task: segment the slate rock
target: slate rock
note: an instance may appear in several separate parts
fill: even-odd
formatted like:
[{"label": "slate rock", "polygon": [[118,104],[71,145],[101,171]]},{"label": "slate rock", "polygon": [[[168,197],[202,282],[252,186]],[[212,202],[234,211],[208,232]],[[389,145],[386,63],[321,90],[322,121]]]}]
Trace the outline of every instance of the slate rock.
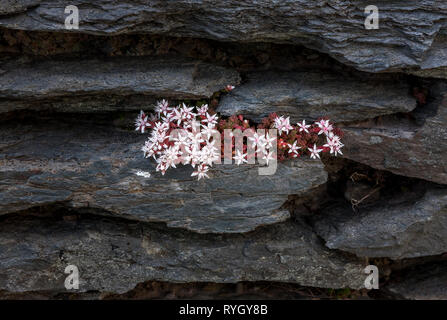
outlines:
[{"label": "slate rock", "polygon": [[427,52],[424,57],[422,61],[419,69],[411,69],[406,72],[416,75],[420,77],[435,78],[440,78],[447,79],[447,66],[441,61],[447,61],[447,34],[439,34],[435,39],[431,47]]},{"label": "slate rock", "polygon": [[316,120],[321,117],[325,116],[336,122],[345,121],[362,120],[382,115],[400,112],[409,112],[416,107],[416,100],[408,94],[410,88],[403,82],[396,82],[389,79],[384,79],[376,81],[366,80],[323,71],[317,72],[275,72],[271,71],[246,74],[246,81],[221,99],[217,111],[227,116],[235,114],[241,114],[258,122],[273,112],[290,116],[293,122],[308,120]]},{"label": "slate rock", "polygon": [[[0,75],[0,112],[6,112],[18,109],[50,109],[58,111],[100,111],[116,110],[119,105],[121,111],[140,109],[145,97],[148,102],[153,102],[156,98],[181,99],[193,99],[197,100],[210,97],[216,92],[224,89],[226,85],[231,84],[237,85],[240,79],[238,73],[234,70],[195,60],[173,57],[128,57],[101,59],[68,60],[52,58],[45,60],[23,59],[5,59],[0,67],[3,71]],[[125,103],[118,101],[130,96]]]},{"label": "slate rock", "polygon": [[0,27],[25,30],[68,32],[77,32],[106,35],[129,33],[142,33],[184,37],[206,38],[223,41],[248,42],[268,42],[298,44],[327,53],[341,62],[369,72],[409,70],[417,70],[425,68],[427,59],[438,68],[447,66],[443,52],[435,44],[446,35],[447,15],[447,4],[442,0],[408,0],[403,6],[401,1],[396,0],[380,1],[375,3],[379,10],[379,28],[370,30],[365,28],[364,24],[369,13],[365,13],[365,8],[372,3],[364,1],[322,1],[289,0],[283,1],[263,0],[259,2],[227,0],[217,3],[211,0],[197,1],[184,0],[140,2],[98,0],[93,3],[85,0],[72,0],[69,5],[76,5],[79,9],[79,30],[66,30],[65,20],[68,15],[64,13],[67,3],[60,0],[30,1],[34,6],[29,6],[29,1],[17,8],[8,9],[12,1],[3,2],[0,8]]},{"label": "slate rock", "polygon": [[41,1],[39,0],[1,0],[0,3],[0,15],[8,15],[26,12],[27,10],[39,5]]},{"label": "slate rock", "polygon": [[408,116],[392,116],[364,122],[352,124],[342,127],[344,133],[343,142],[345,146],[343,150],[344,157],[370,166],[378,169],[385,170],[401,175],[423,179],[442,184],[447,184],[447,126],[447,85],[444,81],[431,87],[435,99],[426,105],[418,107]]},{"label": "slate rock", "polygon": [[323,211],[314,221],[316,231],[326,242],[327,247],[353,253],[360,257],[387,257],[393,259],[413,258],[426,256],[437,255],[447,252],[447,189],[429,187],[422,196],[417,193],[407,193],[395,198],[368,206],[357,213],[352,210],[350,204],[332,206]]},{"label": "slate rock", "polygon": [[[132,131],[119,130],[111,125],[76,123],[76,119],[66,120],[53,119],[44,121],[32,120],[31,124],[13,122],[2,124],[0,131],[0,213],[4,214],[27,209],[34,206],[62,203],[72,207],[101,209],[106,213],[143,221],[164,222],[169,226],[183,228],[203,233],[247,232],[259,226],[284,221],[290,217],[289,211],[281,208],[290,196],[310,192],[327,181],[327,175],[321,162],[308,159],[279,163],[274,175],[259,175],[257,165],[214,165],[209,174],[211,178],[197,181],[197,177],[191,177],[193,167],[179,165],[176,170],[172,168],[163,176],[155,171],[155,161],[144,158],[141,149],[147,137]],[[135,174],[139,171],[150,172],[153,176],[146,178]]]},{"label": "slate rock", "polygon": [[414,267],[400,275],[399,280],[392,281],[391,283],[386,286],[386,289],[395,295],[399,298],[414,300],[447,300],[447,261]]},{"label": "slate rock", "polygon": [[365,276],[362,263],[355,259],[348,259],[326,249],[307,226],[296,223],[281,223],[246,234],[218,235],[204,235],[138,222],[84,215],[77,219],[42,217],[10,217],[0,222],[0,290],[17,293],[30,291],[65,292],[64,282],[67,275],[63,272],[68,265],[77,266],[79,273],[79,290],[69,290],[73,292],[99,291],[104,292],[123,293],[132,289],[139,283],[147,281],[232,283],[243,281],[278,281],[325,288],[362,288]]}]

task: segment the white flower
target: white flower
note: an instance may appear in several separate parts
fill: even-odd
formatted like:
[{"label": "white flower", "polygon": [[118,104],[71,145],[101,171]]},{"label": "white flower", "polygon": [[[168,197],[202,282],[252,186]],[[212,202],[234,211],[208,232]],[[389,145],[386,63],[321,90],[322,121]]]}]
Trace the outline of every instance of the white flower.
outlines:
[{"label": "white flower", "polygon": [[201,108],[196,107],[197,111],[200,116],[206,116],[206,114],[208,111],[208,104],[205,104],[200,107]]},{"label": "white flower", "polygon": [[166,163],[164,161],[164,157],[159,157],[161,158],[156,159],[157,164],[156,169],[157,173],[159,171],[161,171],[162,175],[164,175],[167,169]]},{"label": "white flower", "polygon": [[138,117],[137,117],[135,121],[136,131],[141,131],[141,133],[144,133],[146,128],[146,127],[150,127],[150,123],[149,123],[147,115],[142,111],[140,111],[140,113]]},{"label": "white flower", "polygon": [[274,125],[277,130],[278,128],[279,134],[280,136],[283,131],[287,134],[288,134],[290,130],[293,130],[293,128],[290,124],[290,117],[285,118],[281,116],[282,117],[276,117],[274,121]]},{"label": "white flower", "polygon": [[336,143],[337,143],[341,144],[341,140],[339,136],[336,135],[332,132],[331,131],[328,135],[328,137],[334,141]]},{"label": "white flower", "polygon": [[330,133],[327,137],[327,143],[322,147],[326,147],[330,148],[330,154],[334,154],[334,156],[337,156],[338,153],[342,155],[341,149],[344,145],[341,142],[339,137],[330,132]]},{"label": "white flower", "polygon": [[159,117],[162,114],[166,115],[168,114],[170,110],[169,105],[167,101],[163,99],[162,101],[157,102],[157,105],[155,109],[156,113],[158,113]]},{"label": "white flower", "polygon": [[153,143],[148,139],[145,143],[145,144],[142,148],[143,153],[144,151],[144,156],[147,158],[154,156],[155,158],[155,155],[153,147]]},{"label": "white flower", "polygon": [[319,135],[323,133],[326,135],[328,135],[333,129],[332,125],[329,122],[329,120],[321,120],[317,122],[314,123],[317,124],[320,129],[320,131],[318,132],[318,136]]},{"label": "white flower", "polygon": [[341,154],[342,155],[344,154],[341,152],[341,148],[345,145],[341,144],[338,144],[334,146],[330,153],[332,154],[333,152],[335,157],[336,155],[337,157],[337,153]]},{"label": "white flower", "polygon": [[269,149],[273,148],[273,144],[276,140],[276,137],[274,137],[270,138],[269,133],[267,133],[265,139],[265,144],[268,149]]},{"label": "white flower", "polygon": [[264,148],[266,144],[265,137],[264,135],[260,135],[256,132],[255,132],[252,137],[248,137],[248,140],[252,142],[252,146],[253,148],[264,149]]},{"label": "white flower", "polygon": [[181,154],[180,150],[178,146],[172,146],[165,150],[163,157],[164,155],[164,160],[166,164],[167,169],[170,167],[176,168],[176,164],[180,162],[180,157],[182,153]]},{"label": "white flower", "polygon": [[266,153],[263,158],[265,161],[266,159],[266,164],[269,165],[269,161],[271,160],[275,160],[274,154],[273,151],[269,151],[271,152]]},{"label": "white flower", "polygon": [[165,122],[156,122],[155,125],[153,132],[160,133],[167,133],[167,132],[169,129],[169,123]]},{"label": "white flower", "polygon": [[205,142],[205,141],[202,136],[202,133],[200,132],[194,133],[190,132],[189,135],[190,140],[190,144],[195,147],[199,147],[201,143]]},{"label": "white flower", "polygon": [[207,122],[209,124],[217,124],[217,120],[218,118],[216,114],[212,115],[210,115],[207,111],[206,115],[206,119],[203,120],[203,122]]},{"label": "white flower", "polygon": [[181,109],[182,115],[182,119],[185,121],[190,121],[196,118],[196,114],[192,112],[194,108],[195,107],[190,107],[188,108],[183,102],[182,111]]},{"label": "white flower", "polygon": [[323,150],[322,149],[318,149],[316,146],[316,144],[314,144],[313,148],[308,148],[308,149],[311,153],[310,158],[315,159],[317,158],[320,159],[319,153]]},{"label": "white flower", "polygon": [[312,126],[310,125],[306,125],[305,119],[304,121],[303,119],[302,123],[298,123],[296,124],[300,127],[299,132],[305,131],[303,132],[309,133],[308,128]]},{"label": "white flower", "polygon": [[191,164],[192,167],[195,167],[200,161],[202,155],[200,150],[198,148],[191,146],[190,145],[187,149],[187,153],[185,155],[181,155],[183,156],[183,164]]},{"label": "white flower", "polygon": [[293,151],[293,157],[297,157],[299,153],[298,152],[299,149],[301,149],[301,147],[297,146],[297,141],[294,141],[293,146],[292,144],[288,144],[289,149],[290,148],[288,153],[292,153]]},{"label": "white flower", "polygon": [[163,144],[166,139],[169,139],[169,137],[167,134],[167,130],[163,130],[157,131],[159,130],[153,130],[151,135],[149,138],[149,140],[155,143],[158,143]]},{"label": "white flower", "polygon": [[197,170],[192,173],[191,176],[198,176],[198,180],[205,177],[209,178],[209,177],[206,172],[210,171],[209,170],[209,167],[203,164],[202,164],[197,167]]},{"label": "white flower", "polygon": [[212,166],[213,162],[219,160],[220,156],[218,152],[218,149],[215,147],[213,142],[208,141],[206,145],[202,147],[201,151],[200,162],[209,165],[207,166]]},{"label": "white flower", "polygon": [[239,151],[241,150],[237,150],[237,155],[233,157],[235,161],[238,166],[243,163],[247,163],[248,161],[246,160],[247,154],[244,154]]},{"label": "white flower", "polygon": [[187,131],[183,131],[179,130],[175,132],[177,132],[177,135],[174,137],[171,136],[172,140],[173,141],[175,142],[174,145],[179,146],[188,146],[189,144],[189,139],[190,141],[189,135]]},{"label": "white flower", "polygon": [[215,125],[210,123],[207,124],[209,125],[202,125],[202,129],[203,128],[201,132],[203,136],[205,136],[208,141],[212,135],[218,132],[215,128]]},{"label": "white flower", "polygon": [[177,126],[181,126],[180,125],[183,119],[183,114],[180,108],[178,107],[177,107],[173,109],[172,115],[170,120],[174,122],[176,121],[177,122]]}]

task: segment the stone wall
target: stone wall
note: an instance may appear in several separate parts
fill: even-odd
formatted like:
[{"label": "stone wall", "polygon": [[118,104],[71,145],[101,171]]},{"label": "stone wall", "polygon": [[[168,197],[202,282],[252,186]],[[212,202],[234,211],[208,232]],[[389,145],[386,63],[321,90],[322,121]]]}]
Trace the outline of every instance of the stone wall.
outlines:
[{"label": "stone wall", "polygon": [[[444,1],[382,1],[380,6],[382,26],[377,30],[364,30],[364,1],[249,1],[153,1],[145,3],[75,0],[80,16],[79,30],[65,30],[64,2],[39,0],[25,1],[0,1],[0,297],[57,297],[66,294],[64,267],[76,264],[81,275],[77,298],[130,297],[149,282],[188,286],[195,282],[228,285],[267,282],[316,288],[364,290],[365,267],[372,263],[380,268],[380,289],[364,293],[373,299],[378,293],[394,298],[418,299],[423,298],[446,299],[447,207],[447,6]],[[133,130],[133,120],[140,108],[149,111],[161,97],[176,102],[206,102],[224,116],[242,114],[255,122],[272,112],[290,115],[292,120],[313,120],[326,115],[344,130],[343,158],[322,157],[322,161],[305,158],[281,163],[274,176],[258,176],[256,166],[214,165],[208,180],[197,181],[190,176],[193,168],[179,167],[163,176],[155,172],[153,162],[143,158],[140,148],[146,138]],[[152,172],[149,179],[134,174],[139,170]],[[228,83],[237,86],[231,93],[221,92]]]}]

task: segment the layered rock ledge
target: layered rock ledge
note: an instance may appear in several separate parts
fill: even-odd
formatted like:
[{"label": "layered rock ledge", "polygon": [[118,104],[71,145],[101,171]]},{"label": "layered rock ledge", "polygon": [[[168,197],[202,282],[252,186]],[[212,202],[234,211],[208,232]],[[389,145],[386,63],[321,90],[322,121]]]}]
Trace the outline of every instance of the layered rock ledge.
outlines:
[{"label": "layered rock ledge", "polygon": [[[300,160],[279,164],[274,175],[259,175],[257,166],[215,165],[210,173],[211,179],[197,181],[197,177],[191,177],[192,166],[180,166],[167,172],[165,176],[155,172],[155,163],[143,157],[142,149],[146,136],[137,133],[116,129],[111,124],[107,126],[59,121],[54,120],[36,121],[32,124],[10,123],[1,125],[0,162],[0,213],[4,214],[26,209],[35,206],[64,202],[67,206],[102,209],[106,213],[143,221],[164,222],[169,226],[184,228],[202,233],[213,232],[220,233],[249,231],[259,226],[283,221],[290,217],[289,211],[281,208],[290,195],[306,194],[327,181],[327,175],[321,162],[313,160]],[[152,172],[153,179],[135,175],[139,170]]]},{"label": "layered rock ledge", "polygon": [[217,111],[225,115],[241,114],[258,122],[272,112],[289,116],[295,122],[305,120],[314,120],[325,116],[336,122],[345,121],[363,120],[383,115],[401,112],[411,112],[416,106],[416,100],[409,95],[409,87],[404,83],[385,78],[381,79],[363,79],[351,76],[321,71],[317,72],[302,72],[298,71],[282,72],[257,72],[246,74],[244,83],[222,98]]},{"label": "layered rock ledge", "polygon": [[67,275],[63,273],[66,266],[71,264],[78,266],[80,279],[79,292],[92,291],[123,293],[134,288],[138,283],[151,280],[178,282],[202,282],[275,281],[297,283],[310,286],[335,288],[348,287],[355,289],[363,286],[364,276],[362,263],[340,257],[323,247],[316,236],[305,225],[285,223],[267,227],[248,234],[224,235],[204,235],[154,226],[149,224],[90,216],[56,218],[12,216],[0,222],[0,290],[16,292],[39,291],[65,292],[64,281]]},{"label": "layered rock ledge", "polygon": [[[321,1],[299,1],[289,0],[280,2],[265,0],[259,2],[226,0],[218,3],[210,0],[200,1],[152,1],[148,3],[97,1],[93,4],[84,0],[74,0],[69,4],[78,6],[80,19],[78,32],[108,35],[127,33],[137,33],[158,34],[182,37],[206,38],[223,41],[250,42],[267,42],[301,44],[328,54],[344,63],[368,72],[395,71],[404,69],[417,70],[421,68],[432,71],[446,66],[444,47],[438,45],[438,39],[446,36],[447,16],[447,4],[441,0],[411,0],[402,5],[401,1],[392,0],[378,4],[379,12],[379,29],[367,30],[364,25],[367,14],[364,9],[371,3],[354,1],[333,2]],[[64,10],[67,5],[64,1],[34,0],[17,5],[16,1],[6,1],[0,9],[0,27],[25,30],[66,32]]]},{"label": "layered rock ledge", "polygon": [[[0,112],[6,112],[24,108],[37,110],[48,109],[77,112],[99,110],[103,111],[118,110],[132,110],[140,108],[144,100],[148,103],[158,97],[177,99],[197,99],[209,98],[216,92],[223,89],[226,85],[231,84],[237,85],[240,80],[239,74],[234,70],[195,60],[183,58],[155,57],[148,56],[119,58],[74,60],[60,59],[43,60],[27,59],[3,59],[0,69]],[[131,96],[123,106],[115,101]]]},{"label": "layered rock ledge", "polygon": [[414,112],[407,116],[387,117],[353,124],[342,128],[344,133],[344,157],[363,163],[378,169],[391,171],[396,174],[423,179],[442,184],[447,184],[447,131],[447,101],[446,97],[447,87],[446,82],[438,82],[431,89],[434,99],[426,105],[417,108]]},{"label": "layered rock ledge", "polygon": [[400,196],[368,206],[362,209],[358,213],[354,212],[349,204],[332,206],[323,211],[320,216],[316,218],[314,229],[325,241],[327,247],[353,253],[360,257],[387,257],[393,259],[398,259],[437,255],[447,252],[447,189],[425,186],[418,192],[407,192]]}]

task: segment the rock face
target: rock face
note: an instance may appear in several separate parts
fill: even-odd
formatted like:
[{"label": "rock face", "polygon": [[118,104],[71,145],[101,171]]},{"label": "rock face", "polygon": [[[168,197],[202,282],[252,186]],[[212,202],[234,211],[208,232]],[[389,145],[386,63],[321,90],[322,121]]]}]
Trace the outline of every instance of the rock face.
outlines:
[{"label": "rock face", "polygon": [[433,43],[422,61],[420,69],[411,71],[409,72],[421,77],[442,78],[447,79],[447,67],[441,62],[442,60],[446,61],[447,57],[447,34],[439,34]]},{"label": "rock face", "polygon": [[132,289],[140,282],[151,280],[179,282],[200,282],[277,281],[298,283],[311,286],[337,288],[341,287],[362,288],[364,279],[363,266],[358,261],[341,258],[323,247],[309,229],[302,225],[286,223],[268,227],[245,235],[203,235],[161,228],[142,223],[83,216],[79,220],[54,218],[11,217],[0,222],[0,289],[13,292],[34,291],[56,291],[65,292],[64,281],[67,276],[64,272],[66,265],[76,265],[79,270],[79,291],[97,290],[103,292],[122,293]]},{"label": "rock face", "polygon": [[418,267],[412,269],[402,275],[400,281],[395,281],[387,286],[387,290],[398,296],[400,298],[415,300],[447,300],[447,262],[441,262],[425,266],[425,265]]},{"label": "rock face", "polygon": [[405,84],[393,82],[390,80],[370,81],[335,74],[318,72],[260,72],[246,75],[246,82],[235,89],[229,94],[223,97],[217,110],[224,115],[242,114],[258,122],[272,112],[289,116],[295,122],[305,119],[315,120],[324,115],[334,121],[345,121],[362,120],[386,114],[412,111],[416,106],[416,100],[409,96],[409,89]]},{"label": "rock face", "polygon": [[[375,204],[362,210],[358,213],[354,213],[350,205],[343,205],[329,208],[318,217],[315,222],[315,230],[326,242],[326,246],[332,249],[337,249],[353,253],[360,257],[388,257],[394,259],[411,258],[424,256],[437,255],[447,252],[447,189],[430,189],[419,199],[412,193],[406,194],[402,197],[393,199],[381,205]],[[413,201],[408,200],[415,197]]]},{"label": "rock face", "polygon": [[[300,44],[329,54],[342,62],[370,72],[387,71],[396,71],[400,69],[436,68],[445,67],[447,63],[442,49],[437,46],[438,38],[445,37],[447,21],[447,4],[441,0],[409,0],[403,6],[401,1],[388,1],[377,4],[379,11],[379,29],[367,30],[364,25],[366,17],[365,8],[371,3],[362,1],[348,1],[338,2],[293,0],[281,1],[264,0],[256,3],[246,0],[242,1],[228,0],[217,3],[211,0],[199,1],[152,1],[148,3],[97,1],[93,4],[84,0],[76,0],[69,3],[79,7],[79,30],[73,31],[97,34],[147,33],[186,37],[205,38],[224,41],[253,42],[270,42]],[[15,29],[68,32],[65,28],[65,20],[68,15],[63,13],[67,3],[61,1],[41,0],[43,1],[27,1],[23,4],[11,6],[12,2],[7,1],[0,10],[0,26]]]},{"label": "rock face", "polygon": [[394,117],[385,118],[380,120],[354,124],[343,128],[345,147],[343,151],[345,157],[371,166],[376,168],[390,171],[397,174],[423,179],[443,184],[447,184],[447,134],[447,85],[444,81],[432,87],[436,99],[423,107],[417,108],[410,118]]},{"label": "rock face", "polygon": [[[199,61],[173,58],[135,57],[94,60],[58,60],[54,59],[40,61],[7,60],[2,63],[0,77],[0,112],[5,112],[23,108],[36,109],[41,110],[51,108],[57,111],[82,111],[100,109],[104,111],[117,109],[117,99],[123,99],[129,96],[138,95],[134,100],[140,100],[134,105],[131,100],[126,106],[121,106],[120,110],[133,109],[141,107],[141,100],[158,97],[178,99],[199,99],[212,97],[213,93],[223,89],[227,84],[239,84],[239,74],[233,70]],[[44,103],[36,103],[36,99],[41,99]]]},{"label": "rock face", "polygon": [[[64,285],[66,266],[75,265],[80,269],[79,297],[113,297],[152,281],[187,283],[287,282],[297,285],[325,288],[364,288],[366,264],[378,264],[384,291],[406,299],[445,298],[445,257],[447,246],[447,2],[442,0],[379,1],[379,29],[365,29],[365,7],[374,3],[364,1],[246,0],[225,0],[119,1],[0,0],[0,297],[71,296]],[[335,159],[326,153],[321,160],[310,160],[308,156],[279,164],[274,175],[260,175],[258,165],[213,165],[208,178],[197,181],[190,166],[179,166],[163,175],[155,172],[155,162],[144,158],[141,149],[147,137],[134,131],[133,123],[139,109],[149,111],[155,102],[163,98],[173,103],[206,104],[225,115],[241,114],[257,122],[272,112],[291,117],[292,122],[328,117],[343,129],[343,159]],[[79,29],[66,29],[67,5],[79,7]],[[222,91],[228,84],[237,86],[231,92]],[[149,172],[151,177],[143,177],[140,171]],[[358,208],[354,214],[350,201]]]},{"label": "rock face", "polygon": [[[112,214],[144,221],[165,222],[172,227],[179,227],[203,233],[247,232],[262,225],[283,221],[289,218],[289,211],[281,209],[290,194],[301,194],[325,183],[328,176],[320,161],[302,160],[279,164],[275,175],[259,175],[256,166],[215,165],[210,175],[212,179],[198,180],[190,175],[194,169],[190,166],[180,166],[174,170],[169,170],[164,177],[155,172],[155,163],[143,157],[141,149],[146,137],[134,132],[127,132],[98,125],[67,124],[62,122],[47,122],[30,126],[13,124],[2,126],[1,135],[0,175],[2,182],[0,189],[0,212],[4,214],[40,205],[63,202],[70,206],[102,209]],[[146,178],[135,175],[139,170],[152,172],[154,178]],[[18,137],[17,132],[23,133]]]}]

